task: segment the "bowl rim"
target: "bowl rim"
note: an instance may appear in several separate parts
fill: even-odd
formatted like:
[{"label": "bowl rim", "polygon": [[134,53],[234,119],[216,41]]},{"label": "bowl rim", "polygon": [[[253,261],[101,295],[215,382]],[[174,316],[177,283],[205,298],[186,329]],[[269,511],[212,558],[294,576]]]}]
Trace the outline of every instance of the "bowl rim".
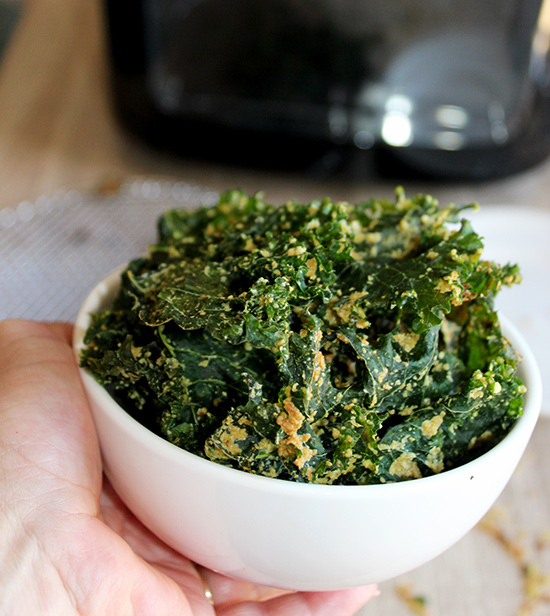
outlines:
[{"label": "bowl rim", "polygon": [[105,298],[114,292],[120,282],[120,276],[126,267],[124,263],[112,271],[93,288],[84,301],[77,315],[73,332],[73,351],[78,364],[85,391],[92,390],[100,399],[104,410],[120,425],[131,432],[135,439],[165,457],[172,458],[176,462],[196,465],[206,474],[214,473],[227,482],[245,484],[251,488],[286,493],[305,492],[309,494],[326,495],[338,498],[345,494],[357,496],[361,494],[377,495],[388,494],[389,489],[403,491],[433,488],[440,482],[468,474],[473,478],[479,466],[489,459],[498,456],[515,440],[526,434],[527,442],[539,417],[542,401],[542,379],[535,357],[519,330],[508,318],[497,311],[505,336],[510,339],[513,347],[522,357],[518,372],[527,389],[522,414],[502,440],[480,456],[464,464],[440,473],[407,481],[360,485],[333,485],[298,482],[249,473],[208,460],[179,447],[151,431],[126,412],[95,379],[90,372],[80,366],[80,353],[84,346],[83,339],[93,313],[104,304]]}]

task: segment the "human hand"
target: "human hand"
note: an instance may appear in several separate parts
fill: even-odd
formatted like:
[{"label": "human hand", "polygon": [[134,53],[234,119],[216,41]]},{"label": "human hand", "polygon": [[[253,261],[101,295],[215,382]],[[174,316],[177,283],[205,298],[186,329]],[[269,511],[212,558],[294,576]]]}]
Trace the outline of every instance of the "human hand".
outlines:
[{"label": "human hand", "polygon": [[[156,538],[129,512],[103,477],[96,433],[71,347],[71,326],[67,324],[44,324],[20,321],[0,322],[0,588],[0,616],[69,616],[73,615],[100,616],[334,616],[351,616],[377,592],[374,586],[334,592],[290,593],[233,580],[197,566]],[[210,587],[214,606],[205,597],[205,582]]]}]

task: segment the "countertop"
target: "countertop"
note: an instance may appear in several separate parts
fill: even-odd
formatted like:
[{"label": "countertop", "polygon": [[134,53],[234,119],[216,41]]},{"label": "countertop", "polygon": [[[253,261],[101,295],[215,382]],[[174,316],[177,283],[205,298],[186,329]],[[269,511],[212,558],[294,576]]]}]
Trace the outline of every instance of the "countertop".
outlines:
[{"label": "countertop", "polygon": [[[0,208],[15,208],[20,202],[35,202],[40,196],[62,190],[92,191],[137,176],[170,178],[218,190],[237,186],[249,192],[263,190],[270,201],[316,198],[327,194],[335,199],[355,201],[368,197],[392,197],[395,184],[369,180],[315,180],[298,175],[238,168],[175,157],[154,151],[121,129],[113,113],[108,84],[108,71],[101,8],[98,0],[29,0],[21,5],[21,16],[0,61]],[[361,616],[406,616],[410,614],[429,614],[433,616],[549,616],[550,610],[550,417],[541,417],[520,466],[484,524],[479,525],[444,555],[408,575],[381,584],[382,595],[361,611]],[[426,192],[435,195],[442,203],[478,201],[483,204],[526,206],[550,213],[550,159],[521,174],[489,182],[445,184],[433,182],[407,182],[407,193]]]}]

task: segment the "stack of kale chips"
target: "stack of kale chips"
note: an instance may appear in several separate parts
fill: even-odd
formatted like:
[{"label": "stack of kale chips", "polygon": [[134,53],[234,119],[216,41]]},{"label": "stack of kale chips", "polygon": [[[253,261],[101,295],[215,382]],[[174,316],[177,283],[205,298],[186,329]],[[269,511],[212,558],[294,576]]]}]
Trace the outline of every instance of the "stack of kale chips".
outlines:
[{"label": "stack of kale chips", "polygon": [[428,195],[410,199],[398,188],[395,202],[371,200],[355,205],[324,200],[302,205],[291,202],[277,207],[265,203],[261,195],[249,197],[238,191],[226,192],[215,206],[192,211],[169,211],[158,220],[159,239],[146,256],[131,262],[121,278],[121,289],[112,307],[93,316],[81,362],[127,411],[147,427],[187,451],[237,469],[282,479],[329,484],[366,484],[404,480],[430,475],[457,466],[487,450],[503,437],[521,413],[524,387],[515,374],[519,358],[503,335],[492,303],[501,286],[520,281],[516,265],[501,266],[482,259],[482,242],[467,220],[459,220],[465,207],[441,207]]}]

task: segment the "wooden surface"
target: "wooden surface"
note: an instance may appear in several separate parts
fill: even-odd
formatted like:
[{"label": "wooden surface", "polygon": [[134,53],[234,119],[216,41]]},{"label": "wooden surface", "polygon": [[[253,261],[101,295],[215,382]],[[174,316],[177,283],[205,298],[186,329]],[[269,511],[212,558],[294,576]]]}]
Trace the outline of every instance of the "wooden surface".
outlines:
[{"label": "wooden surface", "polygon": [[[101,12],[98,0],[30,0],[23,5],[22,16],[0,63],[0,208],[11,207],[57,189],[75,187],[84,190],[134,174],[169,176],[216,189],[239,186],[249,191],[265,190],[270,200],[305,199],[324,195],[353,200],[369,196],[392,196],[394,186],[370,182],[315,182],[302,177],[237,169],[194,161],[184,161],[154,152],[121,131],[113,116],[109,98]],[[361,612],[361,616],[404,616],[415,613],[436,616],[550,616],[550,584],[545,572],[550,573],[550,419],[541,419],[520,467],[494,509],[489,527],[476,529],[443,556],[405,577],[382,584],[382,595]],[[478,200],[483,203],[526,204],[550,211],[550,160],[534,169],[510,178],[482,184],[432,185],[424,183],[407,184],[407,192],[425,191],[436,195],[442,202]],[[424,596],[427,604],[406,600],[405,593]]]}]

